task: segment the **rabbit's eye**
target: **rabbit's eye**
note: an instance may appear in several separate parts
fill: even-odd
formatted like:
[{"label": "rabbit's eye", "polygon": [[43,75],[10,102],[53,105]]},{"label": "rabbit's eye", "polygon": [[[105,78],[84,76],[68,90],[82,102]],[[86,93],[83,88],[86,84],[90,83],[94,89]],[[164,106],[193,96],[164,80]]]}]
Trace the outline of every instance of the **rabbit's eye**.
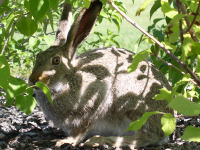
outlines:
[{"label": "rabbit's eye", "polygon": [[56,65],[60,64],[60,58],[61,57],[57,56],[53,58],[52,61],[52,65]]}]

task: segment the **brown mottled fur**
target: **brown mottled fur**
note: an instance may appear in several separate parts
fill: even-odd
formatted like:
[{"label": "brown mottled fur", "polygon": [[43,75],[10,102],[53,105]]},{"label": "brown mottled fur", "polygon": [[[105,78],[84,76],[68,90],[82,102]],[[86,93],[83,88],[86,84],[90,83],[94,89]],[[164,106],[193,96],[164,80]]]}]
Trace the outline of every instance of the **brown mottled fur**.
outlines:
[{"label": "brown mottled fur", "polygon": [[[48,119],[53,122],[55,126],[61,128],[68,133],[68,137],[57,144],[70,143],[74,145],[86,140],[85,144],[94,146],[96,143],[103,144],[113,145],[116,147],[128,146],[132,148],[161,143],[164,138],[162,130],[161,131],[160,115],[153,115],[146,123],[141,130],[135,132],[131,131],[127,132],[126,130],[130,123],[142,116],[143,113],[157,110],[163,112],[171,112],[166,106],[166,101],[157,101],[152,99],[159,91],[159,89],[163,87],[170,89],[168,82],[159,70],[156,69],[150,62],[146,61],[140,62],[136,71],[130,73],[126,72],[128,67],[131,63],[133,53],[124,49],[116,48],[106,48],[91,50],[77,57],[71,54],[75,51],[78,44],[76,41],[77,45],[73,45],[73,40],[77,39],[77,34],[75,39],[73,34],[81,32],[83,29],[82,27],[80,31],[76,31],[78,22],[74,24],[69,32],[70,37],[67,41],[65,45],[59,46],[54,46],[45,51],[40,53],[37,58],[36,64],[30,77],[30,82],[34,84],[36,81],[41,81],[47,84],[51,91],[53,101],[53,105],[51,105],[42,91],[37,89],[35,91],[37,101]],[[51,61],[56,57],[60,57],[60,63],[55,65]],[[87,29],[85,34],[89,34],[89,29]],[[86,37],[80,38],[79,37],[78,41],[82,40]],[[93,7],[98,3],[92,3]],[[91,13],[86,13],[83,18],[86,16]],[[92,9],[90,11],[94,9],[91,5]]]}]

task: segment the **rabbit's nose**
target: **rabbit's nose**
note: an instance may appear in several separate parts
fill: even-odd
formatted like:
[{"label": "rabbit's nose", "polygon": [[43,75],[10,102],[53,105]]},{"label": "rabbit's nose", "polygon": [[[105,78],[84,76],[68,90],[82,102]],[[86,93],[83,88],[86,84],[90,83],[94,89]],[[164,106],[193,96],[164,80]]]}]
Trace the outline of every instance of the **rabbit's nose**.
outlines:
[{"label": "rabbit's nose", "polygon": [[34,79],[30,77],[28,81],[28,83],[30,86],[35,85],[35,83],[39,80]]},{"label": "rabbit's nose", "polygon": [[38,77],[36,75],[32,74],[31,74],[29,78],[28,83],[30,85],[36,85],[34,84],[38,81]]}]

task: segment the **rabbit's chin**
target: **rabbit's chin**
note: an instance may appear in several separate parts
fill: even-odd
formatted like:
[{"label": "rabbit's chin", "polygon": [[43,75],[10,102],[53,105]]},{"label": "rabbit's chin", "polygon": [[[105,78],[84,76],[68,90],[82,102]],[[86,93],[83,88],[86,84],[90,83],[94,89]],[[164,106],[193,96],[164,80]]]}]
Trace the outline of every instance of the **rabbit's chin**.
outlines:
[{"label": "rabbit's chin", "polygon": [[69,91],[69,87],[70,89],[69,84],[65,83],[63,84],[62,82],[58,82],[60,83],[52,84],[48,85],[49,88],[51,93],[52,99],[55,99],[56,96],[61,94],[62,93]]},{"label": "rabbit's chin", "polygon": [[[38,88],[37,88],[35,89],[34,90],[34,96],[37,102],[40,107],[40,109],[44,112],[46,119],[48,119],[49,122],[51,126],[60,127],[61,127],[62,123],[62,119],[61,121],[60,118],[54,111],[52,103],[51,105],[47,97],[44,93],[43,91]],[[52,97],[54,96],[55,91],[54,91],[50,89]]]}]

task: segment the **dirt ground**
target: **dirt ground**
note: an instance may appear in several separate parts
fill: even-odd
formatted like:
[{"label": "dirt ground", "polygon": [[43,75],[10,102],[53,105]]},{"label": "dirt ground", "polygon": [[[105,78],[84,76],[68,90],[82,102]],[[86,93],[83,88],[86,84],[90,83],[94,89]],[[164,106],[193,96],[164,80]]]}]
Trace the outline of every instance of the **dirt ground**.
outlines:
[{"label": "dirt ground", "polygon": [[[55,147],[55,139],[61,139],[65,137],[65,133],[61,130],[51,127],[38,107],[34,110],[32,114],[28,116],[14,107],[7,108],[0,105],[0,149],[11,150],[51,150],[57,149],[66,150],[96,150],[113,149],[115,148],[101,146],[96,148],[80,146],[74,147],[72,145],[66,144],[62,145],[59,149]],[[177,116],[177,127],[176,131],[170,138],[170,142],[164,145],[160,146],[148,147],[138,149],[141,150],[200,150],[200,143],[188,142],[181,140],[180,137],[182,135],[183,131],[186,126],[191,125],[200,126],[200,119],[196,117],[192,118],[184,118],[181,116]],[[128,148],[123,148],[126,149]]]}]

